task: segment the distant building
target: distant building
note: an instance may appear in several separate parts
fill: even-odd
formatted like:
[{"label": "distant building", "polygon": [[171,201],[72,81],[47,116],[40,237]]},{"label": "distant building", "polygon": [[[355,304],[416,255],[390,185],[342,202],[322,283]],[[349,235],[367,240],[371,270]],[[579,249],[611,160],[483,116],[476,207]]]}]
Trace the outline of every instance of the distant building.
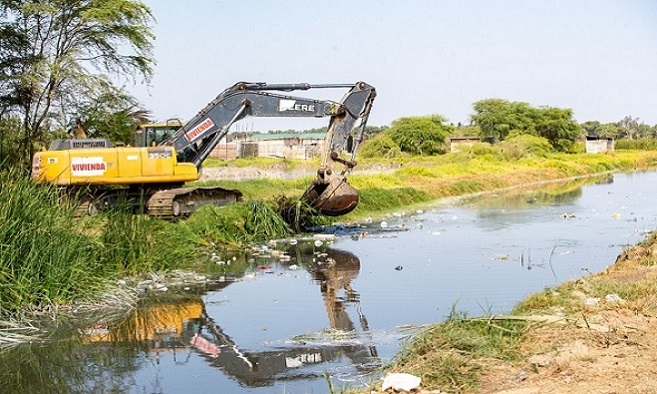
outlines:
[{"label": "distant building", "polygon": [[323,149],[326,133],[286,133],[284,134],[257,134],[249,135],[247,139],[238,144],[238,157],[252,156],[285,158],[296,159],[308,159],[320,156]]},{"label": "distant building", "polygon": [[224,160],[232,160],[237,158],[238,147],[242,141],[232,141],[228,143],[226,139],[222,139],[213,150],[210,155],[212,157]]},{"label": "distant building", "polygon": [[607,137],[602,137],[586,136],[586,153],[595,153],[614,152],[614,139]]},{"label": "distant building", "polygon": [[481,139],[478,137],[470,136],[470,137],[467,136],[463,137],[450,137],[450,152],[454,153],[455,152],[461,152],[464,148],[472,146],[475,143],[481,142]]}]

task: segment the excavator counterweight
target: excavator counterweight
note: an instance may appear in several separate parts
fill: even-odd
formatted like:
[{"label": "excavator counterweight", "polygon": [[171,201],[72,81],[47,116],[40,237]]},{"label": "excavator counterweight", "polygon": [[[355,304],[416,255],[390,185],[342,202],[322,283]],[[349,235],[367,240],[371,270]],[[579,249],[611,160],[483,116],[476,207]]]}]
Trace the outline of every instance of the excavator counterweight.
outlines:
[{"label": "excavator counterweight", "polygon": [[[343,215],[354,209],[358,203],[357,191],[348,184],[346,176],[356,164],[354,160],[358,146],[362,142],[364,130],[376,93],[374,88],[366,83],[317,85],[307,84],[273,84],[240,82],[225,90],[188,122],[168,122],[156,128],[138,130],[135,140],[136,147],[112,147],[107,140],[56,140],[49,150],[37,153],[33,159],[32,175],[37,181],[58,185],[76,193],[85,191],[84,203],[88,212],[94,212],[112,204],[120,195],[141,201],[147,201],[146,208],[150,215],[167,218],[187,215],[202,205],[211,204],[223,205],[241,199],[241,192],[214,187],[181,187],[187,182],[198,180],[203,162],[226,135],[234,123],[247,117],[330,117],[321,163],[317,177],[301,198],[323,214],[331,216]],[[319,100],[302,97],[294,97],[283,93],[297,90],[332,89],[349,89],[340,101]]]}]

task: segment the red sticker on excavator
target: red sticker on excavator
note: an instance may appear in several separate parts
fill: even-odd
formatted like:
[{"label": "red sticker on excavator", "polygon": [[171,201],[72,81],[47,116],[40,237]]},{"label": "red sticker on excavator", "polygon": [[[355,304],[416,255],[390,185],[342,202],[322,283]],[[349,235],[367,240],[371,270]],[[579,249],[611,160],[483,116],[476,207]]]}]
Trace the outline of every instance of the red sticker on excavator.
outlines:
[{"label": "red sticker on excavator", "polygon": [[198,138],[207,131],[214,126],[213,122],[209,117],[193,128],[185,134],[187,138],[190,142]]}]

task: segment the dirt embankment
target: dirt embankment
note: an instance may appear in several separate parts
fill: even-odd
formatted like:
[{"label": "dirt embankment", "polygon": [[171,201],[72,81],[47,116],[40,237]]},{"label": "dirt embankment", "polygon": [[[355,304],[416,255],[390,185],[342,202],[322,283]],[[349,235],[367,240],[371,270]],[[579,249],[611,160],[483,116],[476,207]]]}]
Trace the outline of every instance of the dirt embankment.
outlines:
[{"label": "dirt embankment", "polygon": [[[576,290],[584,306],[579,314],[570,315],[559,324],[553,323],[530,330],[523,339],[523,360],[514,364],[499,364],[489,369],[483,378],[480,392],[503,394],[573,393],[657,393],[657,285],[657,268],[654,264],[657,253],[657,238],[653,238],[632,248],[618,258],[615,264],[603,272],[581,280],[583,285]],[[592,283],[591,288],[619,289],[627,299],[595,297],[580,291]]]},{"label": "dirt embankment", "polygon": [[[309,165],[298,165],[291,169],[282,164],[280,165],[273,165],[267,168],[257,167],[242,167],[232,166],[203,168],[200,179],[204,181],[213,180],[224,180],[239,181],[251,179],[265,178],[272,179],[295,179],[303,177],[311,177],[316,175],[317,168]],[[368,175],[393,172],[402,166],[398,163],[387,163],[383,164],[360,164],[352,170],[351,175]]]}]

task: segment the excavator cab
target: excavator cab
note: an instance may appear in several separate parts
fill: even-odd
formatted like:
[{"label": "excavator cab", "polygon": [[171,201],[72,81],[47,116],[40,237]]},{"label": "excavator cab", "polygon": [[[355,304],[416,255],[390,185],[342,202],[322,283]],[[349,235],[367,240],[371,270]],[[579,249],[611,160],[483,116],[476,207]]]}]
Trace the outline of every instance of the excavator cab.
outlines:
[{"label": "excavator cab", "polygon": [[157,146],[170,139],[184,124],[178,119],[171,119],[163,123],[152,123],[139,125],[135,131],[134,136],[134,147],[148,147]]}]

